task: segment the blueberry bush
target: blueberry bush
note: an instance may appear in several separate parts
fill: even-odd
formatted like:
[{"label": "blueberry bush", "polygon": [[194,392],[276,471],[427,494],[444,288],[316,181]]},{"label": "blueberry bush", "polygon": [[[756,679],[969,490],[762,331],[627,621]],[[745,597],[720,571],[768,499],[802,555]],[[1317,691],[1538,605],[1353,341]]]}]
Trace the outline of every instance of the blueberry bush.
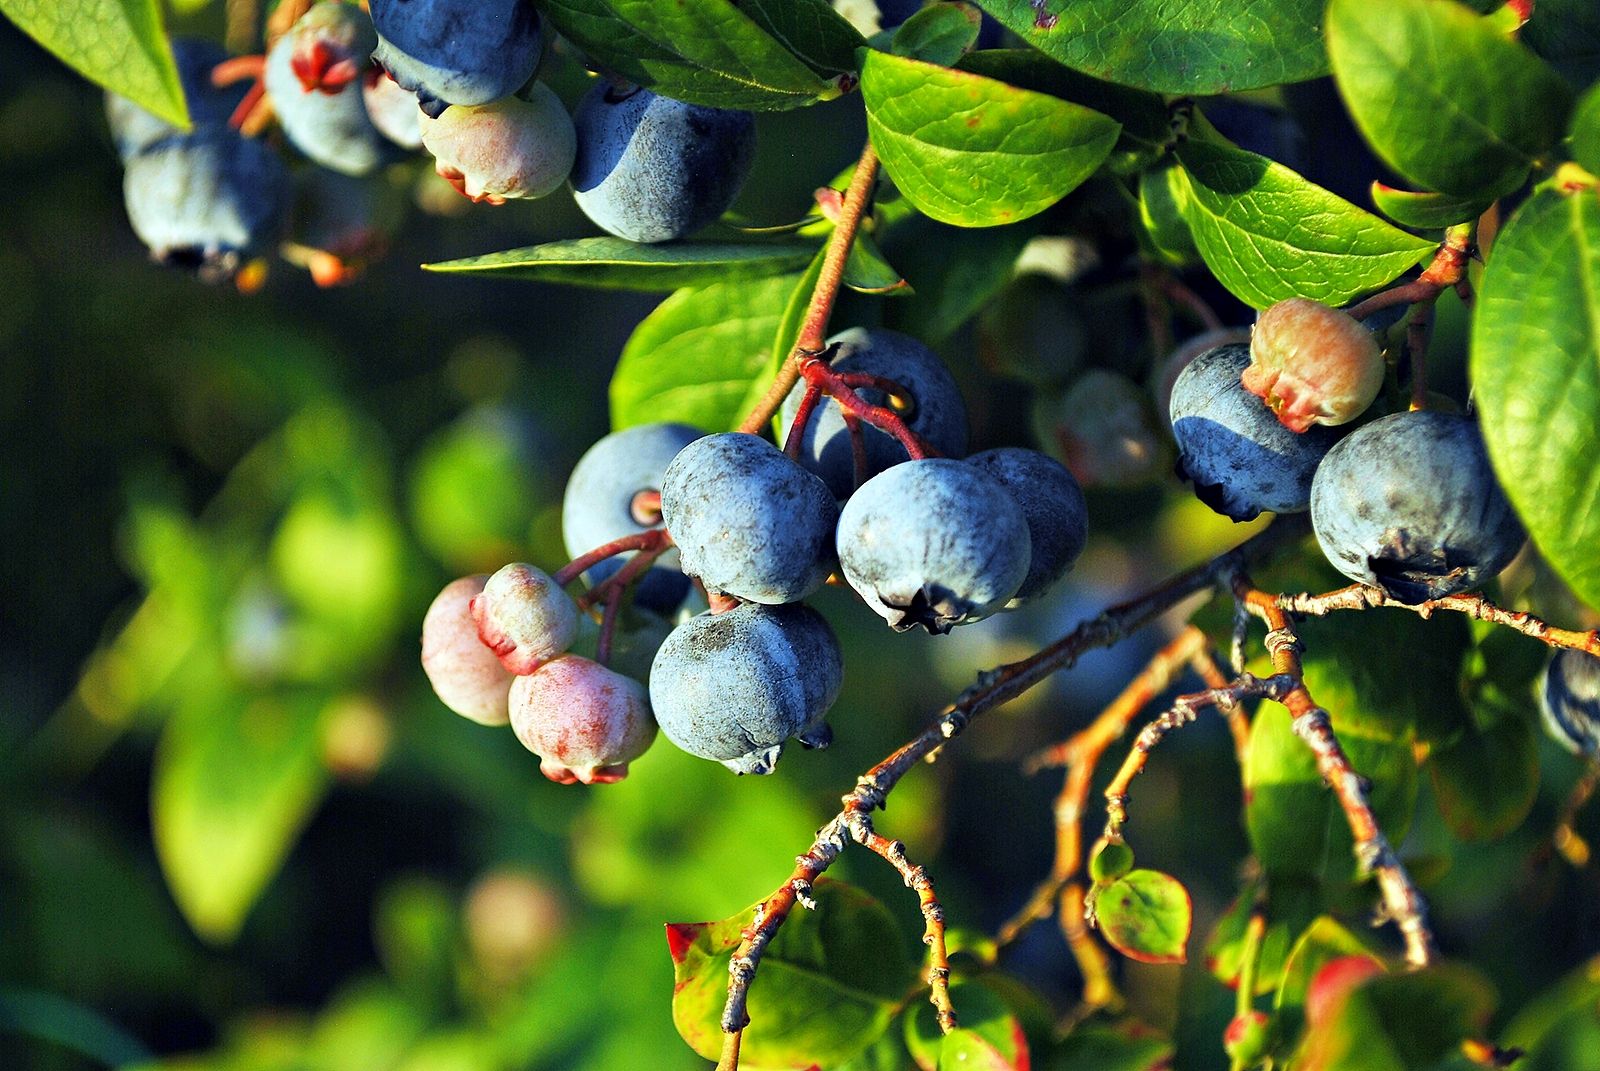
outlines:
[{"label": "blueberry bush", "polygon": [[2,783],[19,804],[0,823],[0,1049],[14,1066],[270,1071],[691,1067],[849,1071],[1214,1068],[1379,1071],[1600,1068],[1600,816],[1600,393],[1600,11],[1591,0],[681,0],[1,0],[0,66],[29,71],[0,147],[38,165],[71,154],[49,117],[92,115],[91,149],[121,173],[126,228],[63,225],[113,192],[36,166],[11,218],[24,271],[0,343],[17,350],[22,506],[78,519],[17,529],[18,706]]}]

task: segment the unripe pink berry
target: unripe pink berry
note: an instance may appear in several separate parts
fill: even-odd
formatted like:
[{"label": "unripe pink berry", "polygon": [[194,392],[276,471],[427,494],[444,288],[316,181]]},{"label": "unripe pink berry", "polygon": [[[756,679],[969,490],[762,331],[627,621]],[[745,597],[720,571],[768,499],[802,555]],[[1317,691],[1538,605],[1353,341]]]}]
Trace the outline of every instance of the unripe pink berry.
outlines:
[{"label": "unripe pink berry", "polygon": [[421,116],[421,142],[435,158],[437,173],[470,199],[498,205],[511,198],[541,198],[564,184],[575,160],[576,140],[573,124],[560,100],[544,83],[534,83],[527,101],[515,96],[480,106],[452,105],[436,119]]},{"label": "unripe pink berry", "polygon": [[531,565],[514,563],[503,567],[488,579],[481,592],[472,600],[471,613],[477,624],[479,638],[501,661],[507,669],[516,674],[530,674],[543,663],[567,651],[576,637],[578,626],[578,611],[575,603],[549,575]]},{"label": "unripe pink berry", "polygon": [[1383,384],[1384,363],[1374,334],[1345,312],[1308,299],[1290,298],[1272,306],[1262,313],[1251,334],[1251,364],[1241,377],[1243,385],[1271,408],[1284,426],[1302,433],[1314,424],[1338,426],[1355,419],[1372,404]]},{"label": "unripe pink berry", "polygon": [[510,721],[520,742],[540,757],[543,775],[559,783],[611,783],[625,778],[629,762],[643,754],[654,740],[657,728],[645,689],[638,682],[581,656],[564,655],[513,682],[510,699]]},{"label": "unripe pink berry", "polygon": [[425,615],[422,632],[422,666],[439,699],[451,710],[482,725],[505,725],[508,720],[508,695],[513,676],[481,640],[469,604],[483,589],[488,576],[480,574],[451,581],[438,595]]}]

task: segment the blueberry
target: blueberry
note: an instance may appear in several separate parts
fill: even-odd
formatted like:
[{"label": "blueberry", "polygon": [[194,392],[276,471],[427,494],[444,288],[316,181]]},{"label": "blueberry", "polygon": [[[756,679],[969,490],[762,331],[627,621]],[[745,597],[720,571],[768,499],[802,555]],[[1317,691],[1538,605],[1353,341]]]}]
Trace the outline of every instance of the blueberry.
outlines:
[{"label": "blueberry", "polygon": [[1065,465],[1082,486],[1124,488],[1145,484],[1165,474],[1170,467],[1170,451],[1143,389],[1123,374],[1093,368],[1081,375],[1063,395],[1037,397],[1032,412],[1033,431],[1041,446]]},{"label": "blueberry", "polygon": [[276,237],[284,215],[288,188],[287,172],[277,154],[258,141],[244,138],[229,128],[210,128],[166,139],[130,159],[124,174],[125,203],[132,227],[157,262],[192,270],[209,283],[230,279],[248,258],[267,248]]},{"label": "blueberry", "polygon": [[1444,412],[1420,411],[1391,414],[1359,428],[1329,451],[1317,472],[1309,504],[1316,537],[1329,561],[1350,579],[1377,587],[1398,600],[1414,604],[1473,588],[1499,573],[1521,548],[1525,533],[1496,481],[1475,422],[1466,417]]},{"label": "blueberry", "polygon": [[1009,604],[1015,606],[1038,597],[1069,571],[1087,542],[1087,509],[1082,490],[1070,472],[1058,462],[1036,451],[1019,448],[997,448],[975,454],[966,461],[989,474],[1014,498],[1022,510],[1028,529],[1031,547],[1029,572]]},{"label": "blueberry", "polygon": [[[961,457],[967,449],[968,427],[966,408],[954,379],[935,353],[916,339],[890,330],[853,328],[829,339],[839,347],[831,367],[839,373],[865,373],[893,380],[907,391],[905,396],[892,398],[882,390],[867,387],[857,391],[868,403],[898,410],[909,427],[944,457]],[[839,406],[825,397],[817,406],[801,440],[800,462],[823,479],[838,500],[848,498],[856,486],[853,447]],[[888,433],[864,424],[862,430],[867,462],[863,480],[909,458],[903,446]],[[805,389],[803,381],[786,397],[781,417],[785,429],[792,423]]]},{"label": "blueberry", "polygon": [[392,159],[393,146],[370,121],[361,91],[376,39],[370,22],[355,5],[325,0],[311,7],[268,51],[263,83],[286,137],[304,156],[329,169],[353,176],[366,175]]},{"label": "blueberry", "polygon": [[809,607],[744,605],[720,614],[704,613],[675,628],[659,650],[651,668],[650,695],[661,730],[679,749],[720,762],[737,773],[764,774],[771,773],[787,739],[794,736],[805,746],[825,747],[832,737],[824,718],[842,686],[842,659],[837,640],[823,617]]},{"label": "blueberry", "polygon": [[481,574],[451,581],[434,600],[423,619],[420,662],[437,696],[450,710],[483,725],[504,725],[509,720],[508,697],[513,675],[480,639],[470,608],[471,600],[481,592],[488,577]]},{"label": "blueberry", "polygon": [[526,84],[536,71],[543,44],[538,17],[531,0],[370,0],[369,8],[379,41],[373,57],[403,88],[415,92],[424,111],[435,118],[452,104],[481,105],[507,97]]},{"label": "blueberry", "polygon": [[1196,495],[1212,509],[1237,521],[1251,520],[1261,512],[1289,513],[1307,510],[1310,501],[1312,481],[1321,460],[1338,439],[1339,432],[1320,426],[1298,434],[1283,426],[1269,408],[1241,384],[1240,377],[1251,361],[1248,345],[1220,345],[1198,356],[1181,372],[1172,388],[1170,411],[1180,474],[1193,482]]},{"label": "blueberry", "polygon": [[420,122],[422,114],[415,94],[403,88],[382,68],[373,66],[363,80],[362,97],[369,118],[378,131],[396,145],[412,151],[419,150],[423,147]]},{"label": "blueberry", "polygon": [[[213,86],[211,79],[212,70],[230,56],[219,44],[203,39],[180,38],[172,42],[173,54],[194,130],[225,126],[247,91],[248,83],[243,81],[224,87]],[[146,147],[185,132],[118,94],[108,93],[106,97],[106,114],[116,148],[124,163]]]},{"label": "blueberry", "polygon": [[531,674],[541,665],[569,650],[578,633],[578,611],[575,603],[546,573],[530,565],[514,563],[503,567],[488,579],[481,593],[473,598],[471,608],[480,639],[498,656],[507,669],[517,674]]},{"label": "blueberry", "polygon": [[509,199],[534,199],[548,195],[563,184],[572,165],[575,148],[572,122],[556,94],[541,83],[534,83],[524,99],[518,95],[481,106],[455,106],[437,118],[421,117],[421,133],[424,146],[435,158],[437,173],[472,201],[500,204]]},{"label": "blueberry", "polygon": [[1545,728],[1552,738],[1573,753],[1591,757],[1600,756],[1600,658],[1578,650],[1562,650],[1553,654],[1544,671],[1540,684],[1540,708]]},{"label": "blueberry", "polygon": [[645,688],[638,682],[584,657],[568,654],[549,661],[530,674],[518,677],[509,690],[509,718],[518,739],[527,749],[541,757],[541,773],[557,783],[613,783],[626,777],[629,763],[643,754],[654,740],[657,730]]},{"label": "blueberry", "polygon": [[[666,469],[678,452],[703,434],[698,429],[682,424],[660,423],[632,427],[607,435],[591,446],[574,468],[566,486],[562,506],[562,533],[568,555],[575,557],[605,544],[661,525],[660,512],[641,512],[640,494],[660,491]],[[670,615],[682,602],[689,589],[689,579],[678,569],[678,551],[669,549],[644,576],[635,592],[636,605]],[[586,576],[591,584],[600,582],[632,554],[612,558],[590,570]]]},{"label": "blueberry", "polygon": [[718,219],[733,203],[753,164],[755,135],[753,116],[749,112],[718,109],[673,100],[640,88],[625,92],[604,83],[594,86],[576,108],[577,155],[570,179],[577,203],[590,220],[607,232],[635,242],[663,242],[683,237]]},{"label": "blueberry", "polygon": [[680,549],[683,570],[714,589],[757,603],[779,604],[797,601],[818,588],[830,573],[837,505],[824,483],[762,438],[737,432],[702,437],[681,450],[667,468],[660,491],[666,526]]},{"label": "blueberry", "polygon": [[895,466],[867,481],[844,506],[837,529],[838,556],[847,581],[898,632],[921,624],[929,633],[946,633],[954,626],[974,622],[1001,610],[1018,592],[1030,572],[1031,546],[1027,518],[1017,502],[987,470],[949,459],[923,459]]}]

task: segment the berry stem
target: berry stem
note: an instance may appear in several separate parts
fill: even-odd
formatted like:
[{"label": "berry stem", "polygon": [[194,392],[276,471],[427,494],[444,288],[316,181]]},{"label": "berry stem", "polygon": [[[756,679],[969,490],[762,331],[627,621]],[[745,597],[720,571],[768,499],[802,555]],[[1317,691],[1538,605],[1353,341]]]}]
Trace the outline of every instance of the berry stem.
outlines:
[{"label": "berry stem", "polygon": [[1433,301],[1446,289],[1455,286],[1465,275],[1466,265],[1472,254],[1472,224],[1462,224],[1447,228],[1443,242],[1429,266],[1417,279],[1375,294],[1347,310],[1352,319],[1362,320],[1381,310],[1397,305]]},{"label": "berry stem", "polygon": [[801,363],[805,357],[821,353],[825,347],[826,331],[843,277],[845,265],[870,197],[878,169],[878,157],[869,141],[864,148],[839,211],[838,221],[830,239],[806,316],[793,350],[766,393],[738,427],[741,432],[758,435],[770,422],[801,375]]},{"label": "berry stem", "polygon": [[822,389],[815,385],[809,385],[802,397],[784,443],[784,453],[792,458],[799,458],[804,432],[822,396]]},{"label": "berry stem", "polygon": [[581,574],[600,562],[621,553],[636,551],[642,552],[659,548],[658,554],[671,546],[671,539],[664,529],[657,528],[616,539],[582,554],[554,573],[553,578],[558,586],[565,587],[578,578]]},{"label": "berry stem", "polygon": [[606,592],[596,647],[596,661],[602,665],[609,666],[616,625],[620,612],[622,597],[625,589],[621,586],[613,586]]},{"label": "berry stem", "polygon": [[911,459],[916,460],[938,455],[936,451],[911,429],[900,415],[887,406],[872,405],[862,398],[840,373],[834,371],[821,356],[805,356],[800,363],[800,372],[812,388],[818,389],[834,400],[844,412],[895,437],[906,450]]},{"label": "berry stem", "polygon": [[1258,909],[1251,914],[1247,923],[1235,998],[1235,1017],[1247,1016],[1253,1009],[1254,995],[1259,969],[1263,941],[1267,927],[1266,916]]},{"label": "berry stem", "polygon": [[643,535],[659,534],[648,546],[641,548],[635,556],[577,600],[580,609],[588,609],[601,600],[609,598],[612,591],[621,592],[646,572],[661,555],[672,546],[670,538],[664,529],[653,529]]},{"label": "berry stem", "polygon": [[1362,585],[1353,585],[1318,595],[1305,593],[1276,595],[1273,600],[1279,608],[1291,614],[1320,617],[1336,611],[1365,610],[1390,606],[1411,611],[1426,619],[1439,610],[1463,613],[1475,619],[1510,628],[1554,648],[1577,649],[1600,657],[1600,630],[1573,630],[1556,627],[1529,613],[1504,609],[1477,594],[1457,594],[1412,605],[1392,600],[1379,589]]}]

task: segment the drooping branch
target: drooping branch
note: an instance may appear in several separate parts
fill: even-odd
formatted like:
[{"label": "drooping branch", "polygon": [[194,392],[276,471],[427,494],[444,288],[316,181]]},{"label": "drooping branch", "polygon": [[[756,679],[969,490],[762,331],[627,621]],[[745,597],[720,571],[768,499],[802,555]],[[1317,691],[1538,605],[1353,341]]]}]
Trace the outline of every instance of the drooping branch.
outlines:
[{"label": "drooping branch", "polygon": [[1362,872],[1375,876],[1387,918],[1397,925],[1404,941],[1407,961],[1416,968],[1431,964],[1435,952],[1424,901],[1381,830],[1371,808],[1365,779],[1353,768],[1332,727],[1327,712],[1315,704],[1303,681],[1300,643],[1287,612],[1276,596],[1259,591],[1241,571],[1232,578],[1235,598],[1268,627],[1266,639],[1276,676],[1290,678],[1294,685],[1283,694],[1271,697],[1284,705],[1293,718],[1292,730],[1313,751],[1320,774],[1335,794],[1352,833],[1354,852]]},{"label": "drooping branch", "polygon": [[936,1011],[937,1021],[942,1032],[947,1033],[956,1028],[959,1022],[949,992],[950,967],[947,949],[944,913],[924,868],[909,861],[903,842],[884,837],[876,832],[871,821],[865,814],[854,814],[851,827],[852,837],[859,843],[884,859],[900,873],[906,886],[916,892],[925,924],[924,941],[930,948],[930,964],[926,979],[930,989],[930,1000]]},{"label": "drooping branch", "polygon": [[[842,798],[842,809],[818,831],[810,848],[798,858],[790,878],[759,904],[729,963],[730,982],[720,1026],[728,1034],[738,1033],[748,1024],[747,997],[762,955],[797,902],[808,902],[813,882],[832,865],[849,841],[853,819],[879,808],[896,783],[919,762],[930,758],[981,714],[1009,701],[1060,670],[1070,667],[1087,650],[1112,644],[1140,628],[1185,599],[1214,585],[1289,539],[1304,534],[1304,523],[1285,517],[1241,545],[1083,623],[1062,638],[1028,658],[988,671],[953,703],[936,714],[927,728],[857,779],[857,786]],[[736,1062],[719,1065],[725,1071],[737,1066]]]},{"label": "drooping branch", "polygon": [[806,357],[818,355],[824,349],[827,328],[843,277],[846,263],[871,195],[878,169],[878,158],[870,142],[864,148],[840,208],[837,222],[830,239],[808,309],[793,350],[780,368],[777,376],[763,397],[739,425],[739,431],[758,435],[767,426],[801,376],[801,364]]},{"label": "drooping branch", "polygon": [[1529,613],[1504,609],[1490,602],[1480,594],[1457,594],[1417,604],[1408,604],[1389,598],[1381,589],[1360,585],[1353,585],[1323,594],[1287,594],[1276,596],[1273,601],[1280,608],[1295,614],[1320,617],[1338,611],[1393,607],[1405,609],[1427,618],[1437,611],[1459,612],[1476,619],[1510,628],[1554,648],[1576,649],[1600,657],[1600,630],[1573,630],[1556,627]]}]

